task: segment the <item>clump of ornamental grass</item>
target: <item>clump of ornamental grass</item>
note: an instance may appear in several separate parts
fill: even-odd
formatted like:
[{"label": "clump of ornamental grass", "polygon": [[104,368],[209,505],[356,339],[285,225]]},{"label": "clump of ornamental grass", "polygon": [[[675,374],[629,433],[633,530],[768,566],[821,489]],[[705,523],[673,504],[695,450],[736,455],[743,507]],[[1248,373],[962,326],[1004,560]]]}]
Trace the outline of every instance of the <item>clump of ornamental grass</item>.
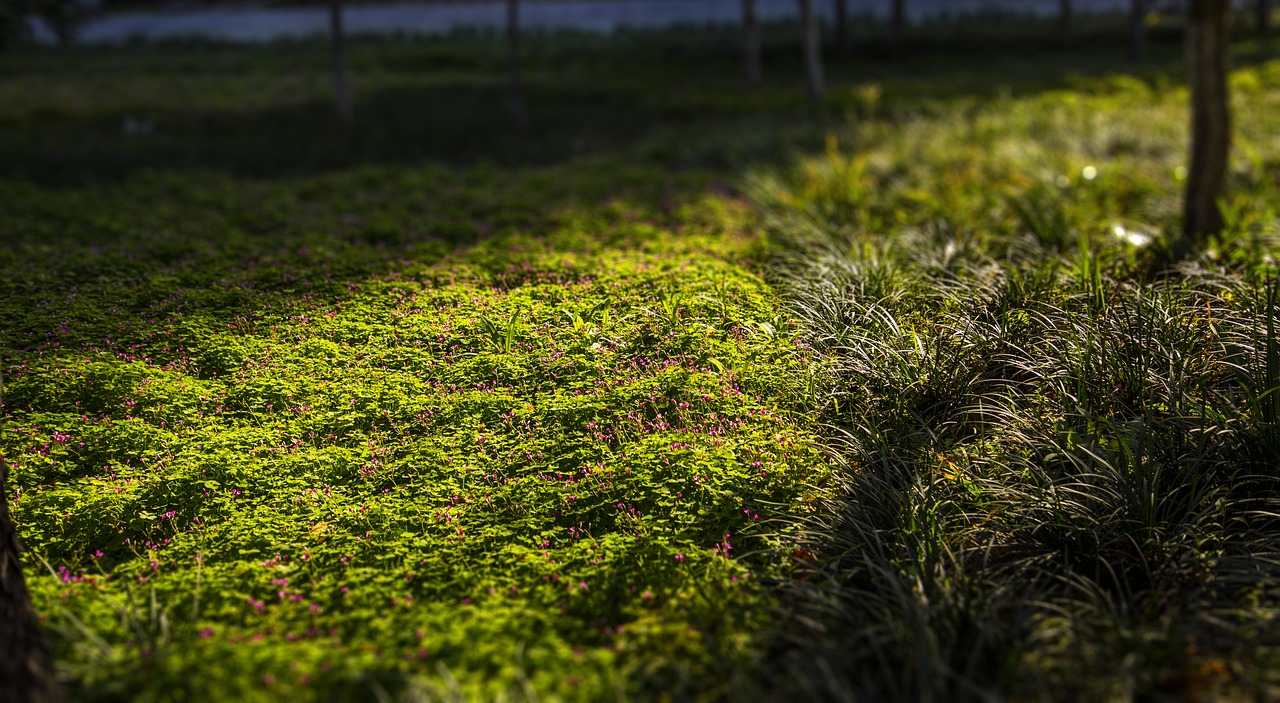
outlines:
[{"label": "clump of ornamental grass", "polygon": [[[1280,693],[1276,598],[1280,595],[1280,338],[1275,265],[1274,184],[1249,178],[1251,165],[1241,164],[1227,232],[1207,244],[1200,257],[1158,274],[1165,232],[1174,232],[1176,177],[1174,114],[1169,105],[1141,107],[1144,130],[1110,97],[1047,96],[975,111],[967,116],[919,116],[899,125],[868,120],[831,139],[826,153],[801,160],[792,172],[756,176],[750,185],[778,252],[773,280],[815,352],[813,396],[842,485],[839,497],[792,523],[806,538],[794,555],[798,577],[777,587],[787,626],[778,632],[776,686],[805,688],[814,698],[877,700],[1103,699],[1197,695],[1250,701]],[[1093,111],[1092,121],[1071,129],[1059,117]],[[1274,118],[1246,112],[1245,133]]]},{"label": "clump of ornamental grass", "polygon": [[[799,652],[792,673],[830,695],[850,688],[870,698],[976,698],[1013,692],[1032,697],[1116,697],[1136,691],[1203,690],[1247,696],[1276,690],[1265,666],[1277,657],[1273,600],[1280,591],[1280,480],[1276,466],[1277,284],[1192,265],[1157,283],[1137,283],[1083,271],[1097,265],[1093,252],[1073,261],[997,263],[976,253],[955,255],[920,241],[912,258],[888,253],[822,254],[789,262],[778,279],[814,345],[827,359],[815,395],[845,482],[842,496],[810,519],[801,520],[808,541],[800,582],[786,586]],[[886,279],[901,283],[893,292],[875,290]]]}]

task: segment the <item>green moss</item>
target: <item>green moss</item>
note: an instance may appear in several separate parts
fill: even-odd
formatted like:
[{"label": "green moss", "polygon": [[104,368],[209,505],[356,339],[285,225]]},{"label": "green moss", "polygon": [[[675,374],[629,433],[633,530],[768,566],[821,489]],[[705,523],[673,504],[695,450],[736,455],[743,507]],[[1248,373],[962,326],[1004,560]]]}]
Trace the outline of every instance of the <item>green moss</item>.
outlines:
[{"label": "green moss", "polygon": [[[1039,525],[986,519],[1021,485],[990,466],[1039,456],[994,431],[969,436],[965,423],[929,424],[967,406],[963,372],[1004,374],[983,365],[1040,320],[1027,301],[1048,302],[1102,323],[1111,290],[1140,285],[1153,251],[1116,235],[1116,226],[1160,238],[1175,230],[1186,113],[1174,43],[1156,43],[1147,67],[1117,69],[1120,51],[1081,42],[1081,51],[982,49],[963,64],[937,54],[831,62],[831,96],[818,108],[805,105],[791,34],[770,34],[768,83],[753,93],[739,86],[736,34],[685,29],[665,33],[534,37],[529,44],[530,136],[512,133],[502,110],[502,45],[490,37],[353,43],[356,122],[344,129],[331,120],[322,45],[124,47],[12,54],[0,73],[0,345],[6,350],[2,450],[14,469],[12,507],[28,547],[27,572],[73,690],[81,699],[366,699],[382,691],[488,698],[724,697],[794,670],[758,665],[802,628],[779,622],[777,606],[804,608],[793,572],[791,526],[833,497],[837,475],[821,450],[866,428],[906,427],[915,434],[882,433],[850,466],[896,466],[882,509],[921,510],[877,532],[886,559],[937,553],[942,572],[922,604],[913,572],[892,602],[875,583],[855,592],[872,614],[847,631],[891,632],[945,637],[997,621],[946,558]],[[1240,280],[1274,271],[1277,63],[1245,44],[1237,50],[1238,156],[1233,169],[1232,225],[1200,262],[1237,278],[1214,296],[1244,298]],[[1045,642],[1017,640],[999,653],[1112,691],[1126,673],[1096,674]],[[1064,393],[1036,390],[1031,424],[1080,433],[1054,414]],[[957,336],[1004,296],[1013,302],[998,331]],[[780,296],[771,286],[777,255],[806,273]],[[877,349],[885,361],[843,376],[840,363]],[[1080,395],[1117,404],[1111,379]],[[900,570],[839,572],[835,557],[832,583]],[[153,123],[150,133],[124,134],[124,120]],[[1126,660],[1123,642],[1091,661]],[[1094,641],[1083,615],[1072,641]],[[799,296],[817,312],[796,322]],[[825,510],[808,527],[841,524]]]},{"label": "green moss", "polygon": [[[687,677],[742,668],[763,618],[759,580],[777,572],[762,525],[813,491],[827,473],[805,424],[792,418],[794,378],[805,362],[790,337],[758,328],[779,316],[778,300],[758,276],[737,263],[753,249],[740,203],[704,200],[663,215],[633,199],[552,208],[560,174],[463,173],[461,190],[449,171],[339,175],[297,185],[230,188],[234,202],[192,222],[197,204],[126,244],[33,246],[5,263],[37,275],[7,278],[6,453],[13,465],[14,515],[32,552],[33,591],[42,611],[65,633],[58,652],[85,695],[196,696],[215,680],[229,696],[314,696],[367,675],[437,677],[445,669],[468,695],[495,697],[527,678],[536,691],[587,701],[639,685],[678,688]],[[342,236],[341,223],[368,214],[340,215],[351,181],[371,178],[396,194],[428,191],[435,216],[377,210],[392,237],[420,227],[421,239],[372,244]],[[452,249],[433,236],[467,217],[472,202],[488,203],[481,216],[546,232],[542,238],[510,233]],[[246,200],[278,213],[283,233],[217,236]],[[549,209],[531,213],[502,195],[523,189]],[[204,194],[186,181],[147,180],[125,188],[173,188]],[[655,185],[656,175],[621,173],[614,187]]]}]

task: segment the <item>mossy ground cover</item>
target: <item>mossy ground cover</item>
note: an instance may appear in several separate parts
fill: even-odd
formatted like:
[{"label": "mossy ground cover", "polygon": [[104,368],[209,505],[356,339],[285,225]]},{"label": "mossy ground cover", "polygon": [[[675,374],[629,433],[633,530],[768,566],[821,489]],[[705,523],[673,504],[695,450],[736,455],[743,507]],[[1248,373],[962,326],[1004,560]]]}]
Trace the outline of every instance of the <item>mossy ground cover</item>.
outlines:
[{"label": "mossy ground cover", "polygon": [[555,34],[529,42],[530,134],[512,134],[503,110],[501,45],[489,36],[357,42],[352,49],[357,111],[348,129],[329,118],[323,45],[304,41],[257,47],[183,45],[15,53],[3,67],[0,206],[5,406],[0,448],[14,468],[12,508],[28,547],[27,572],[73,691],[81,699],[365,699],[373,696],[568,699],[758,696],[784,691],[908,698],[1014,694],[1030,698],[1198,691],[1262,696],[1275,690],[1274,502],[1275,417],[1266,276],[1274,275],[1280,69],[1256,43],[1236,47],[1237,146],[1229,229],[1192,266],[1160,274],[1159,248],[1175,230],[1186,117],[1175,36],[1157,40],[1144,67],[1123,65],[1119,31],[1082,34],[1074,51],[1042,47],[1049,26],[1013,22],[968,43],[946,26],[920,40],[968,47],[966,63],[939,52],[886,59],[873,44],[830,66],[832,94],[818,109],[804,104],[792,28],[770,30],[764,87],[741,87],[733,32],[685,29],[612,38]]},{"label": "mossy ground cover", "polygon": [[[765,536],[778,513],[812,495],[826,473],[807,427],[792,416],[802,351],[787,334],[776,296],[744,262],[754,248],[743,204],[723,198],[672,202],[664,213],[624,197],[627,179],[649,186],[654,173],[610,173],[617,200],[587,209],[549,201],[567,174],[504,175],[382,171],[241,189],[232,181],[148,183],[203,195],[223,186],[226,200],[208,207],[186,203],[155,231],[189,230],[102,247],[27,247],[6,256],[6,454],[13,465],[14,511],[31,552],[32,588],[51,625],[64,635],[59,653],[86,694],[160,698],[218,691],[229,698],[319,696],[336,685],[369,692],[359,675],[382,675],[394,691],[399,671],[454,683],[469,696],[496,697],[521,687],[570,698],[597,699],[634,691],[634,675],[673,690],[743,666],[761,621],[759,580],[777,573]],[[346,242],[334,229],[366,230],[406,198],[443,215],[412,211],[377,226],[428,233],[408,244]],[[294,234],[236,235],[228,219],[265,202]],[[459,248],[431,233],[448,232],[451,218],[503,232]],[[517,227],[501,221],[519,215],[520,189],[542,199]],[[342,193],[370,199],[370,180],[390,199],[352,204]],[[209,237],[202,250],[167,251],[197,241],[190,228]]]}]

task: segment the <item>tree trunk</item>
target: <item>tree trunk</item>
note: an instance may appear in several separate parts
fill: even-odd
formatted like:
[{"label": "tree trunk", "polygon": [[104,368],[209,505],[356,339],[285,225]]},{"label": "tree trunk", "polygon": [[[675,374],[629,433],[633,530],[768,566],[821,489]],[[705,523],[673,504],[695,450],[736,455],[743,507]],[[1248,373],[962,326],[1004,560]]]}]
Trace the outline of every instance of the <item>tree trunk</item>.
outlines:
[{"label": "tree trunk", "polygon": [[762,79],[761,38],[760,29],[756,12],[756,0],[742,0],[743,16],[745,76],[748,84],[753,86],[758,85]]},{"label": "tree trunk", "polygon": [[[77,36],[80,26],[77,15],[77,8],[73,6],[72,0],[52,0],[42,3],[33,3],[30,7],[37,10],[36,14],[45,22],[53,33],[60,48],[68,48],[73,44]],[[20,18],[26,14],[20,3],[15,7]]]},{"label": "tree trunk", "polygon": [[1059,6],[1060,10],[1059,14],[1058,35],[1059,42],[1064,46],[1070,44],[1071,34],[1071,26],[1073,10],[1073,6],[1072,0],[1060,0]]},{"label": "tree trunk", "polygon": [[1223,222],[1218,202],[1225,192],[1231,132],[1228,89],[1228,24],[1230,9],[1230,0],[1192,0],[1187,39],[1187,57],[1191,95],[1191,155],[1185,194],[1182,236],[1176,253],[1183,257],[1202,243],[1205,237],[1221,230]]},{"label": "tree trunk", "polygon": [[73,43],[74,33],[69,22],[61,19],[53,23],[53,27],[58,43],[59,47],[65,49],[70,47]]},{"label": "tree trunk", "polygon": [[1145,53],[1146,29],[1146,16],[1147,0],[1131,0],[1129,58],[1136,63],[1142,61]]},{"label": "tree trunk", "polygon": [[32,607],[23,576],[20,558],[21,545],[8,511],[9,498],[7,488],[8,465],[0,458],[0,700],[9,703],[56,703],[66,700],[56,677],[51,649]]},{"label": "tree trunk", "polygon": [[891,39],[895,50],[900,50],[905,34],[906,29],[905,0],[893,0],[892,6],[891,27]]},{"label": "tree trunk", "polygon": [[506,29],[508,46],[510,107],[514,124],[517,131],[523,132],[527,126],[527,112],[524,99],[522,83],[522,71],[520,47],[519,16],[519,0],[507,0],[507,24]]},{"label": "tree trunk", "polygon": [[818,20],[813,5],[813,0],[799,0],[802,29],[802,37],[808,92],[810,99],[816,102],[822,99],[825,90],[820,43],[820,36]]},{"label": "tree trunk", "polygon": [[350,121],[351,113],[351,107],[347,84],[347,71],[345,57],[345,42],[343,24],[343,13],[342,0],[331,0],[329,7],[332,65],[336,102],[336,109],[339,119],[345,124]]},{"label": "tree trunk", "polygon": [[847,13],[847,0],[834,0],[834,8],[835,40],[837,54],[845,57],[849,52],[848,22]]},{"label": "tree trunk", "polygon": [[1270,28],[1270,17],[1271,11],[1270,4],[1270,0],[1257,0],[1256,13],[1257,28],[1261,34],[1265,35],[1269,34]]}]

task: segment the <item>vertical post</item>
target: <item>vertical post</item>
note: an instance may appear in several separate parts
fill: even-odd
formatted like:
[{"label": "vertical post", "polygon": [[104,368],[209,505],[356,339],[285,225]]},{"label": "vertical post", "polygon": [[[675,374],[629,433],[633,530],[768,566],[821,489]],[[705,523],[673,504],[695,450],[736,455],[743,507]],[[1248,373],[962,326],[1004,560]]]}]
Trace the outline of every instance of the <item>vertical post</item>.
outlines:
[{"label": "vertical post", "polygon": [[1147,0],[1131,0],[1129,56],[1133,62],[1142,62],[1145,52],[1146,26],[1146,16]]},{"label": "vertical post", "polygon": [[57,37],[59,47],[65,49],[72,45],[74,34],[70,22],[61,17],[53,23],[53,28]]},{"label": "vertical post", "polygon": [[823,74],[819,26],[812,0],[799,0],[800,8],[802,37],[808,92],[810,99],[816,102],[821,100],[825,91],[825,83]]},{"label": "vertical post", "polygon": [[509,95],[510,107],[514,124],[517,131],[523,132],[527,126],[527,113],[523,95],[519,24],[519,0],[507,0],[506,4],[507,14],[507,24],[506,28],[508,48],[509,74]]},{"label": "vertical post", "polygon": [[341,122],[345,124],[350,122],[351,114],[351,105],[347,85],[347,72],[345,58],[345,43],[343,23],[343,13],[342,0],[330,0],[329,11],[331,42],[332,70],[335,90],[337,114]]},{"label": "vertical post", "polygon": [[1058,36],[1059,42],[1064,46],[1068,45],[1071,39],[1072,5],[1072,0],[1060,0],[1059,7],[1060,11],[1059,13]]},{"label": "vertical post", "polygon": [[850,48],[848,33],[847,0],[834,0],[834,15],[836,51],[841,56],[847,56]]},{"label": "vertical post", "polygon": [[1217,203],[1225,191],[1231,132],[1228,87],[1228,27],[1230,8],[1229,0],[1192,0],[1187,39],[1187,57],[1191,98],[1191,152],[1184,202],[1184,217],[1182,235],[1176,254],[1183,256],[1189,253],[1208,235],[1221,231],[1224,222]]},{"label": "vertical post", "polygon": [[895,50],[901,50],[906,28],[905,0],[893,0],[892,5],[891,28],[891,33],[892,43]]},{"label": "vertical post", "polygon": [[745,76],[748,84],[754,86],[759,85],[762,79],[761,36],[756,10],[756,0],[742,0],[744,40],[744,54]]}]

